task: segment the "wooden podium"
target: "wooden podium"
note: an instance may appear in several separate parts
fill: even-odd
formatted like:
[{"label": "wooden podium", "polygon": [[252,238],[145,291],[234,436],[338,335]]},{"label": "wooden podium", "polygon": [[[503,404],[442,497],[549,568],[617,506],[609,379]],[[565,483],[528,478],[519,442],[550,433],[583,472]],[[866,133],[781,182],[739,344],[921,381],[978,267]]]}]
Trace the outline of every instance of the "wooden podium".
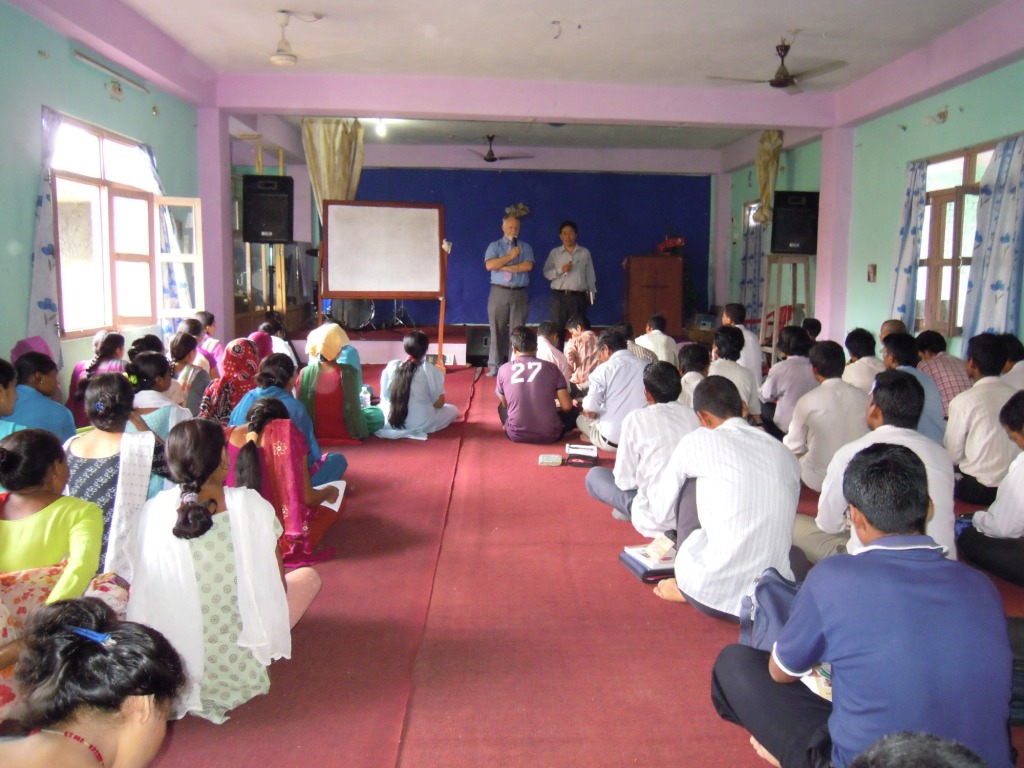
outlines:
[{"label": "wooden podium", "polygon": [[632,255],[625,260],[625,296],[624,319],[631,323],[637,336],[643,334],[650,314],[660,314],[666,318],[666,334],[679,337],[683,332],[683,285],[684,263],[683,256],[660,255]]}]

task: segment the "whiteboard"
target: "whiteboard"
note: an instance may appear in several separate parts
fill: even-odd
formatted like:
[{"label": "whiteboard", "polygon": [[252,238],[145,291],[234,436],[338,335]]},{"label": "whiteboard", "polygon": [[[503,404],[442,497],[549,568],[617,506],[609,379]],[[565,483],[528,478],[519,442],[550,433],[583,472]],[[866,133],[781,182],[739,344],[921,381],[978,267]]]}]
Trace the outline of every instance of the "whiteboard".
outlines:
[{"label": "whiteboard", "polygon": [[324,215],[323,247],[321,257],[321,295],[325,298],[438,298],[444,295],[445,265],[441,245],[443,238],[443,206],[438,205],[340,201],[323,201]]}]

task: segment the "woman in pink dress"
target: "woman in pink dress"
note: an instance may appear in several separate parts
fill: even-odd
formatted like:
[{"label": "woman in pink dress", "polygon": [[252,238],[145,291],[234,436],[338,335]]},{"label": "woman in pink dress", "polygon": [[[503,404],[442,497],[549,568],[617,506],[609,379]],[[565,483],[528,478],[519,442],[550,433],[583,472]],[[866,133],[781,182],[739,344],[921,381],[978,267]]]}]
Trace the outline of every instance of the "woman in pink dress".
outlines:
[{"label": "woman in pink dress", "polygon": [[85,411],[84,401],[86,388],[90,379],[98,373],[115,372],[119,373],[124,371],[125,338],[121,333],[111,330],[102,330],[93,337],[94,357],[88,361],[81,361],[74,366],[68,389],[69,395],[65,405],[73,414],[76,427],[88,427],[90,423]]}]

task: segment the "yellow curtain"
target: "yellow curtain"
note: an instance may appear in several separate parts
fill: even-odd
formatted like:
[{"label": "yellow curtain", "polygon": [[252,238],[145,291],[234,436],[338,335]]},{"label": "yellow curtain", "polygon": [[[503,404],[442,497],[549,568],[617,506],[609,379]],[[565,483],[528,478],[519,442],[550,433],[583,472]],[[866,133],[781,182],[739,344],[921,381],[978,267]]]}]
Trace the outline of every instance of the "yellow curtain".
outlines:
[{"label": "yellow curtain", "polygon": [[783,132],[779,130],[764,130],[761,136],[755,160],[761,204],[752,217],[759,223],[766,224],[771,222],[773,214],[771,205],[775,188],[781,151],[783,144]]},{"label": "yellow curtain", "polygon": [[347,121],[339,118],[304,118],[302,123],[303,147],[313,187],[318,216],[322,216],[322,200],[354,200],[359,181],[363,162],[363,127],[358,120]]}]

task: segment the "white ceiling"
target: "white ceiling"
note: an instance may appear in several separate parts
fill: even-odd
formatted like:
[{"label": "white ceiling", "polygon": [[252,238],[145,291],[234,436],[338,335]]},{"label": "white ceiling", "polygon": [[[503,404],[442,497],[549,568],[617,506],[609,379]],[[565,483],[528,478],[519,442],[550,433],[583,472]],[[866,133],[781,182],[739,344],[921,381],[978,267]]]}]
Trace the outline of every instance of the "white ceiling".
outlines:
[{"label": "white ceiling", "polygon": [[[287,72],[359,75],[404,75],[477,78],[496,80],[545,81],[723,89],[766,89],[770,86],[709,80],[708,75],[769,79],[779,64],[773,46],[799,28],[786,66],[794,73],[840,60],[847,65],[804,84],[807,92],[840,89],[996,5],[1000,0],[635,0],[491,0],[475,3],[450,0],[299,0],[306,4],[289,8],[300,15],[325,14],[321,21],[307,24],[293,17],[285,31],[299,62]],[[276,13],[282,0],[122,0],[219,73],[283,73],[268,60],[280,36]],[[471,143],[488,133],[499,134],[498,142],[529,146],[718,148],[746,134],[750,129],[664,127],[465,123],[406,121],[389,126],[387,141],[398,143]],[[801,98],[778,92],[779,99]],[[366,141],[379,140],[369,130]]]}]

